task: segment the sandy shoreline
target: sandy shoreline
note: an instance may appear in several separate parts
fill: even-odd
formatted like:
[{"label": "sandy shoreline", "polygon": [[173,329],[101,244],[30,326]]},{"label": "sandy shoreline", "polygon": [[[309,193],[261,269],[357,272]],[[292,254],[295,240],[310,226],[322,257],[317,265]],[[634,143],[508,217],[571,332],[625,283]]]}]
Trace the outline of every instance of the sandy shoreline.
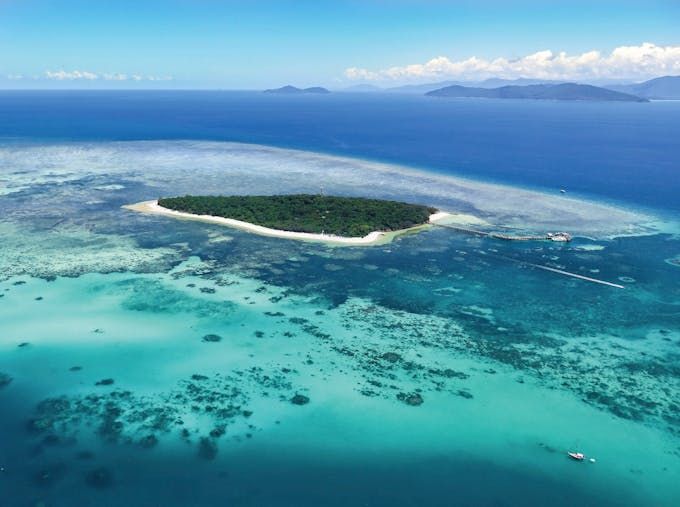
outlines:
[{"label": "sandy shoreline", "polygon": [[[425,224],[402,230],[386,232],[374,231],[363,237],[344,237],[332,235],[297,232],[273,229],[238,220],[208,215],[196,215],[165,208],[159,205],[157,199],[124,206],[123,208],[139,212],[168,216],[185,219],[195,220],[229,226],[266,236],[327,243],[338,245],[359,246],[367,246],[388,243],[401,234],[419,230],[429,225]],[[438,212],[429,216],[429,223],[434,223],[452,215],[445,212]]]}]

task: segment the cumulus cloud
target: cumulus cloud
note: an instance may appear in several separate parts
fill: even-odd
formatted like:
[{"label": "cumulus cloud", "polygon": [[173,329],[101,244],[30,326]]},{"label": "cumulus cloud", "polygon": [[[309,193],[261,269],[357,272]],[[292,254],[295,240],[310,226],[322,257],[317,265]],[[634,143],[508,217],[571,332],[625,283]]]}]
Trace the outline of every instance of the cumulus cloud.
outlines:
[{"label": "cumulus cloud", "polygon": [[128,79],[127,75],[123,73],[104,73],[102,76],[103,79],[109,81],[124,81]]},{"label": "cumulus cloud", "polygon": [[597,51],[591,51],[578,55],[569,55],[565,52],[555,53],[549,50],[540,51],[517,59],[497,58],[492,60],[482,59],[473,56],[464,60],[452,61],[444,55],[434,58],[425,63],[414,64],[377,70],[371,70],[355,67],[346,69],[345,77],[351,80],[372,81],[413,81],[435,78],[451,78],[463,80],[474,80],[495,77],[511,79],[516,78],[528,78],[552,80],[603,79],[624,79],[647,78],[671,74],[680,74],[680,46],[660,46],[650,43],[644,43],[639,46],[619,46],[607,55]]},{"label": "cumulus cloud", "polygon": [[62,70],[56,71],[52,71],[48,70],[45,74],[48,79],[59,80],[95,80],[100,77],[96,74],[91,72],[85,71],[80,71],[76,70],[71,72],[69,72]]},{"label": "cumulus cloud", "polygon": [[171,81],[172,77],[145,76],[137,74],[129,75],[125,73],[103,73],[99,74],[87,71],[81,71],[77,70],[71,71],[63,71],[65,70],[53,71],[48,70],[44,73],[46,78],[52,80],[87,80],[92,81],[96,80],[113,81]]}]

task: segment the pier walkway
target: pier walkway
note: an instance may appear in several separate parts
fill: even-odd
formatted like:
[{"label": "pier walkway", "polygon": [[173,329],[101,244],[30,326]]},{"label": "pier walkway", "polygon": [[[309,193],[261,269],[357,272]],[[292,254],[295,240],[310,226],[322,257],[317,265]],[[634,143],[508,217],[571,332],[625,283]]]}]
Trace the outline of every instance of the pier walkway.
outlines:
[{"label": "pier walkway", "polygon": [[468,228],[446,224],[434,223],[434,226],[446,228],[469,234],[511,241],[544,241],[567,242],[572,240],[572,236],[565,232],[549,233],[542,235],[513,236],[497,233],[486,232]]},{"label": "pier walkway", "polygon": [[[572,236],[565,232],[551,233],[541,236],[511,236],[502,234],[486,232],[458,226],[437,223],[433,223],[433,225],[474,235],[504,240],[527,241],[540,241],[547,240],[559,242],[567,242],[572,240]],[[624,286],[614,283],[559,269],[553,267],[536,264],[521,260],[505,256],[493,256],[521,264],[548,271],[567,276],[595,283],[622,289],[626,288]]]}]

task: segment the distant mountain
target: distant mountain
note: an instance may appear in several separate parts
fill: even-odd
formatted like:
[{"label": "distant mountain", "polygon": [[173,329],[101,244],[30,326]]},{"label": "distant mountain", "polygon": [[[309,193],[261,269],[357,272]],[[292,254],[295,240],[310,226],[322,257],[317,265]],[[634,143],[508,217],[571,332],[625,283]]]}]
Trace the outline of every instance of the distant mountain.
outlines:
[{"label": "distant mountain", "polygon": [[523,78],[512,79],[490,78],[478,83],[464,83],[468,86],[476,86],[482,88],[494,88],[506,86],[523,86],[543,84],[562,84],[566,81],[546,80]]},{"label": "distant mountain", "polygon": [[384,89],[385,92],[392,93],[424,94],[428,92],[452,85],[458,85],[462,83],[456,81],[443,81],[443,82],[420,84],[398,86]]},{"label": "distant mountain", "polygon": [[289,85],[283,87],[275,89],[270,89],[264,90],[264,93],[283,94],[327,94],[331,92],[325,88],[319,87],[312,87],[303,89],[299,88]]},{"label": "distant mountain", "polygon": [[632,94],[649,99],[671,99],[680,100],[680,76],[665,76],[646,81],[641,83],[626,85],[617,85],[607,86],[607,88],[618,91]]},{"label": "distant mountain", "polygon": [[563,81],[556,81],[521,78],[511,80],[499,78],[490,78],[482,81],[445,81],[441,82],[399,86],[385,89],[384,92],[395,93],[406,93],[421,94],[451,86],[477,87],[480,88],[494,88],[509,85],[557,84],[563,83]]},{"label": "distant mountain", "polygon": [[302,90],[303,93],[307,93],[326,94],[331,93],[328,89],[321,87],[310,87]]},{"label": "distant mountain", "polygon": [[615,101],[648,102],[644,98],[600,87],[571,83],[547,84],[520,86],[505,86],[497,88],[468,87],[456,85],[443,88],[426,93],[427,96],[446,97],[476,97],[487,98],[520,99],[567,100],[594,101]]},{"label": "distant mountain", "polygon": [[385,91],[381,88],[370,84],[359,84],[347,87],[338,91],[344,92],[363,93],[367,93],[380,92]]},{"label": "distant mountain", "polygon": [[[523,78],[513,79],[491,78],[481,81],[447,81],[382,88],[368,83],[358,84],[337,91],[343,92],[370,93],[382,92],[387,93],[422,94],[434,96],[538,99],[565,100],[630,101],[645,101],[639,99],[673,99],[680,100],[680,76],[666,76],[635,84],[603,84],[596,82],[597,86],[562,82],[558,81]],[[327,89],[319,87],[301,89],[290,85],[277,89],[265,90],[265,93],[295,94],[308,93],[331,93]],[[493,90],[488,93],[480,90]],[[607,93],[612,91],[620,94]]]}]

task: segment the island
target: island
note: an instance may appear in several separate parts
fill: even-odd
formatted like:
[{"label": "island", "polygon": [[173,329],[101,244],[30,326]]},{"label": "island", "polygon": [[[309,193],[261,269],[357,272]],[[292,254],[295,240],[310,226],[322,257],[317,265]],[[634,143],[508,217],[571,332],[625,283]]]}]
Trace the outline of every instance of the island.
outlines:
[{"label": "island", "polygon": [[640,83],[624,85],[612,85],[607,88],[625,93],[633,94],[651,100],[680,100],[680,76],[663,76]]},{"label": "island", "polygon": [[575,101],[606,101],[629,102],[649,102],[646,98],[596,86],[571,83],[562,83],[560,84],[538,84],[522,86],[504,86],[496,88],[482,88],[453,85],[428,92],[424,95],[438,97],[475,98],[521,99]]},{"label": "island", "polygon": [[302,89],[291,85],[287,85],[280,88],[264,90],[264,93],[275,94],[327,94],[331,93],[328,89],[321,87],[311,87]]},{"label": "island", "polygon": [[368,245],[388,242],[398,235],[408,231],[416,231],[450,215],[429,206],[395,201],[352,197],[327,196],[318,194],[293,194],[288,195],[254,196],[191,196],[160,198],[155,201],[148,201],[125,207],[137,211],[211,222],[240,228],[263,235],[350,245]]}]

